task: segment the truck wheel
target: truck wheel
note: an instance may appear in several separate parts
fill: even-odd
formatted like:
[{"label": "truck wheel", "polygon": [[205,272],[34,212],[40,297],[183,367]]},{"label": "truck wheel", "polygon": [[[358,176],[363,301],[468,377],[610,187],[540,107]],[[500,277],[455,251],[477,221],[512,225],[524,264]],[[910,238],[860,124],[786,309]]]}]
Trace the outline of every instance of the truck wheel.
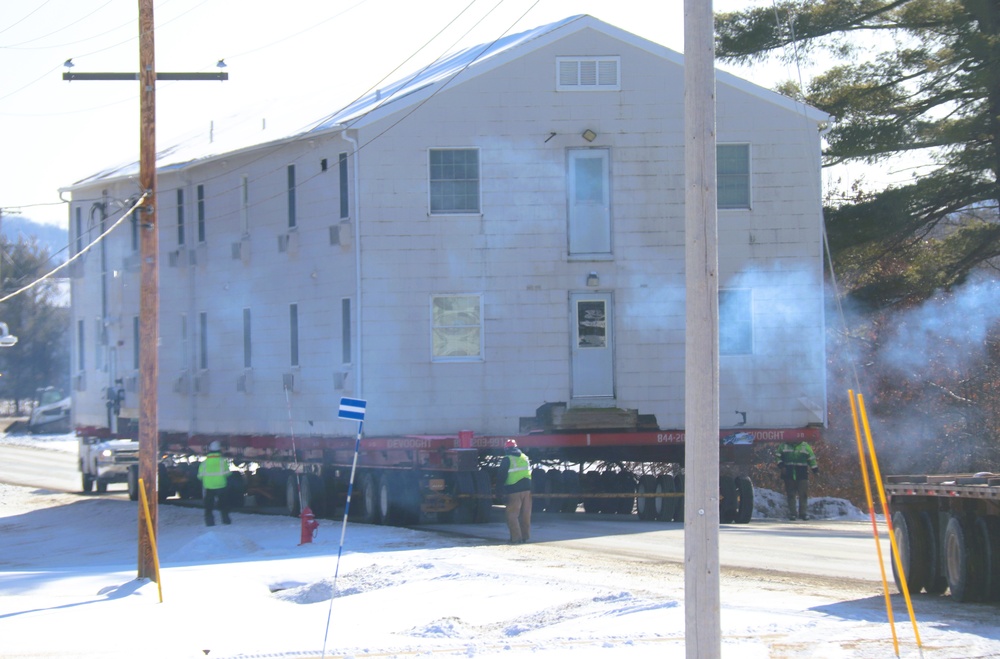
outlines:
[{"label": "truck wheel", "polygon": [[681,496],[675,498],[674,519],[675,522],[683,522],[685,515],[684,489],[685,478],[684,474],[679,474],[674,477],[677,492],[681,493]]},{"label": "truck wheel", "polygon": [[390,471],[384,471],[379,478],[378,493],[378,497],[379,515],[381,523],[385,525],[395,526],[399,525],[400,521],[398,512],[399,506],[398,488],[395,478],[395,473]]},{"label": "truck wheel", "polygon": [[983,551],[985,594],[984,601],[995,601],[1000,600],[1000,519],[994,516],[981,516],[976,517],[976,527]]},{"label": "truck wheel", "polygon": [[[548,483],[548,491],[552,494],[561,495],[564,493],[563,480],[563,472],[557,469],[549,469],[546,473],[546,479]],[[564,498],[560,496],[549,498],[544,512],[551,513],[556,513],[561,512],[564,506]]]},{"label": "truck wheel", "polygon": [[578,472],[570,470],[565,470],[562,475],[563,490],[564,494],[571,495],[566,497],[563,501],[562,512],[567,513],[576,513],[580,500],[580,478]]},{"label": "truck wheel", "polygon": [[[892,515],[893,532],[899,553],[899,562],[902,566],[903,575],[906,579],[907,586],[911,594],[919,593],[929,581],[930,571],[930,554],[927,542],[929,539],[923,531],[922,524],[918,516],[911,512],[897,511]],[[897,589],[902,594],[902,580],[897,567],[897,562],[894,557],[892,561],[892,570]]]},{"label": "truck wheel", "polygon": [[130,465],[127,474],[127,491],[129,500],[134,501],[138,500],[138,465]]},{"label": "truck wheel", "polygon": [[295,472],[290,472],[286,479],[285,496],[286,508],[289,515],[293,517],[299,517],[301,512],[300,505],[300,488],[299,477]]},{"label": "truck wheel", "polygon": [[[492,510],[492,499],[493,495],[489,473],[483,470],[479,470],[473,473],[474,479],[474,486],[476,494],[476,509],[474,522],[478,523],[489,523]],[[551,473],[546,475],[551,477]]]},{"label": "truck wheel", "polygon": [[[619,479],[617,472],[606,471],[601,474],[598,492],[605,495],[618,493]],[[599,511],[604,514],[614,514],[618,512],[620,500],[614,497],[606,496],[599,499]]]},{"label": "truck wheel", "polygon": [[533,512],[544,512],[550,504],[551,498],[545,495],[551,493],[551,487],[544,469],[540,468],[534,468],[531,473],[531,487],[533,494]]},{"label": "truck wheel", "polygon": [[595,494],[601,492],[601,477],[599,473],[595,472],[585,472],[580,477],[580,481],[583,494],[582,502],[585,512],[591,514],[601,512],[601,499],[587,496],[589,494]]},{"label": "truck wheel", "polygon": [[99,478],[95,480],[95,489],[98,494],[106,494],[108,487],[108,482],[105,480]]},{"label": "truck wheel", "polygon": [[945,530],[944,541],[945,561],[948,585],[953,599],[960,602],[973,602],[980,601],[984,594],[984,571],[983,553],[980,548],[976,536],[972,531],[971,525],[960,517],[952,516],[949,520]]},{"label": "truck wheel", "polygon": [[[400,508],[401,520],[400,525],[412,525],[419,524],[421,519],[421,503],[422,497],[420,489],[420,482],[417,473],[410,471],[404,471],[399,474],[400,492]],[[489,482],[487,477],[487,490],[489,487]],[[491,505],[491,501],[487,500],[487,505]]]},{"label": "truck wheel", "polygon": [[753,483],[750,477],[746,475],[740,475],[736,477],[736,485],[738,501],[738,510],[736,519],[736,523],[741,524],[746,524],[750,522],[752,518],[754,509],[754,488]]},{"label": "truck wheel", "polygon": [[81,482],[82,493],[86,494],[90,494],[93,490],[94,480],[89,474],[83,472]]},{"label": "truck wheel", "polygon": [[616,478],[615,485],[617,493],[621,494],[632,495],[619,498],[612,499],[615,503],[614,512],[624,515],[631,515],[635,508],[636,499],[633,494],[636,492],[637,482],[635,477],[631,472],[623,470],[617,473]]},{"label": "truck wheel", "polygon": [[637,493],[638,495],[636,503],[637,509],[637,514],[640,520],[649,521],[654,520],[656,511],[653,498],[644,495],[656,494],[657,481],[656,477],[648,474],[640,476],[637,487]]},{"label": "truck wheel", "polygon": [[733,478],[725,476],[720,476],[720,500],[719,504],[720,512],[720,523],[731,523],[735,522],[738,510],[738,506],[736,484]]},{"label": "truck wheel", "polygon": [[936,514],[924,511],[919,513],[919,518],[928,549],[928,566],[927,580],[924,585],[924,590],[927,594],[940,595],[948,589],[948,585],[942,558],[943,548],[939,541],[940,536],[935,519]]},{"label": "truck wheel", "polygon": [[365,472],[360,477],[359,485],[360,487],[360,497],[361,508],[358,520],[363,523],[376,524],[380,522],[378,503],[379,499],[377,474],[372,472]]},{"label": "truck wheel", "polygon": [[475,481],[472,472],[456,472],[453,492],[453,496],[457,497],[457,506],[451,513],[451,522],[459,524],[466,524],[473,523],[475,519],[476,501]]},{"label": "truck wheel", "polygon": [[[655,519],[659,521],[673,521],[675,514],[676,503],[678,499],[674,497],[658,496],[653,500],[653,510]],[[662,474],[656,478],[655,491],[656,495],[671,494],[676,493],[676,485],[674,476],[670,474]]]}]

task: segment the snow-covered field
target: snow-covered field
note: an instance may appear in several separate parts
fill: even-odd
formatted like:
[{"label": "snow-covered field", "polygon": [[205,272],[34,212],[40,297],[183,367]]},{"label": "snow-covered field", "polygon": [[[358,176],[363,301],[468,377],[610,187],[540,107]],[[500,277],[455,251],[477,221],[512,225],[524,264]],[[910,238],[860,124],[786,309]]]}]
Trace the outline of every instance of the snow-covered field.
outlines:
[{"label": "snow-covered field", "polygon": [[[160,604],[157,583],[136,580],[136,507],[122,496],[83,496],[0,484],[0,656],[6,658],[229,657],[234,659],[325,657],[537,657],[541,659],[684,657],[684,577],[682,564],[586,553],[558,543],[514,545],[427,531],[349,524],[337,572],[341,525],[325,520],[314,543],[299,546],[298,520],[238,513],[232,526],[204,527],[198,508],[159,506]],[[722,570],[722,655],[734,659],[820,657],[897,657],[880,583],[797,578],[776,573]],[[918,647],[901,597],[892,595],[899,656],[930,659],[1000,657],[1000,608],[990,605],[955,605],[946,598],[919,598],[915,603],[922,647]],[[829,502],[855,516],[859,513],[840,502]],[[777,498],[773,493],[760,492],[762,502]],[[828,509],[815,500],[815,511]]]}]

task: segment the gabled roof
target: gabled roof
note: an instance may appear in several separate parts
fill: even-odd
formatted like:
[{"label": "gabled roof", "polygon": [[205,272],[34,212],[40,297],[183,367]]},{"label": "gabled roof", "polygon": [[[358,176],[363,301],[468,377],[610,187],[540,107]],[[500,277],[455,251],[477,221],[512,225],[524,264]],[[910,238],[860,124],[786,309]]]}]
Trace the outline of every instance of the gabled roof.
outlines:
[{"label": "gabled roof", "polygon": [[[204,135],[161,150],[157,155],[157,167],[160,172],[181,169],[188,166],[244,151],[273,146],[316,134],[361,126],[394,113],[405,111],[446,87],[485,73],[530,52],[585,29],[594,29],[681,66],[684,62],[682,54],[586,15],[576,15],[520,33],[501,37],[494,42],[477,45],[444,57],[413,74],[403,78],[371,93],[332,114],[322,117],[305,128],[270,140],[261,140],[262,133],[258,131],[231,139],[204,143]],[[812,107],[761,87],[726,72],[716,70],[716,84],[730,86],[768,101],[780,108],[803,115],[818,123],[830,120],[829,116]],[[74,184],[68,190],[94,182],[134,176],[138,174],[138,163],[134,162],[101,171]]]}]

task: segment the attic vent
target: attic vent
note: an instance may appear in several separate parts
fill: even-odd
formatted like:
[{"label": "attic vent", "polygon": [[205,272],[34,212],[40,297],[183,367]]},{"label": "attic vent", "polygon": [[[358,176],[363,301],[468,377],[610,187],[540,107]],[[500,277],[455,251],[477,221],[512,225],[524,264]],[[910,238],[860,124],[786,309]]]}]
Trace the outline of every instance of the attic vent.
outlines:
[{"label": "attic vent", "polygon": [[620,91],[620,57],[615,57],[581,58],[561,57],[557,58],[557,91]]}]

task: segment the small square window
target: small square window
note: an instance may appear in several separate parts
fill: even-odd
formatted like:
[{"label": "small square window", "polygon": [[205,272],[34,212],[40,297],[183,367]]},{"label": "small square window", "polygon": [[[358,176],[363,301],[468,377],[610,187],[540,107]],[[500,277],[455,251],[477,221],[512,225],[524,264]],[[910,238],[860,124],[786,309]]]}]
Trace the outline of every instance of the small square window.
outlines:
[{"label": "small square window", "polygon": [[430,176],[430,214],[467,214],[480,212],[480,189],[479,150],[474,148],[467,149],[432,149],[429,154]]},{"label": "small square window", "polygon": [[435,361],[468,361],[481,359],[483,330],[482,323],[482,300],[480,295],[443,295],[432,297],[431,303],[432,337],[432,354]]}]

